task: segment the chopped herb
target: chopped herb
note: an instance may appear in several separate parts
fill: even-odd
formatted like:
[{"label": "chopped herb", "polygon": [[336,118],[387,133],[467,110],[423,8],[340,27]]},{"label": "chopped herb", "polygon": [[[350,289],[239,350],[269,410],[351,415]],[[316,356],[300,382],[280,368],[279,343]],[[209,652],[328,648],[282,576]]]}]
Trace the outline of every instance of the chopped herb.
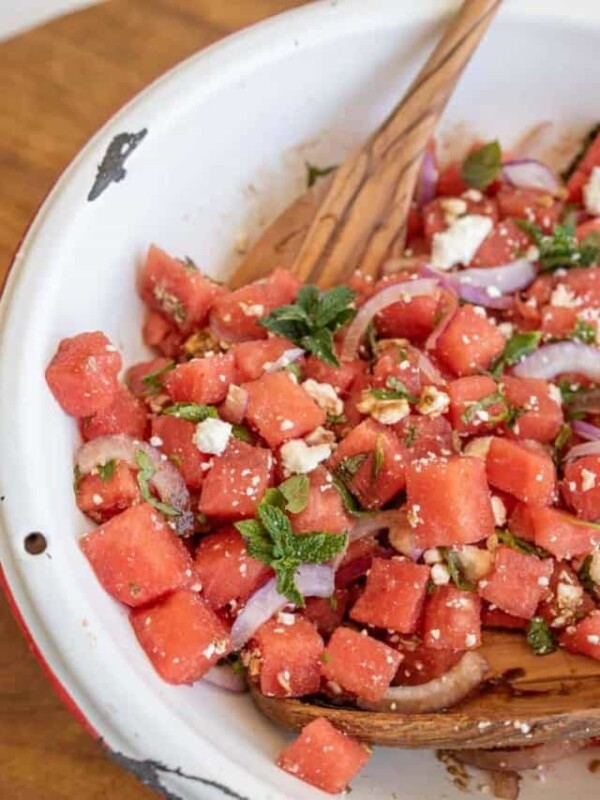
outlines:
[{"label": "chopped herb", "polygon": [[333,484],[334,488],[339,492],[346,512],[352,516],[358,517],[369,516],[374,512],[364,511],[358,502],[348,489],[345,483],[335,473]]},{"label": "chopped herb", "polygon": [[321,293],[316,286],[307,285],[300,289],[295,303],[277,308],[268,316],[259,320],[259,324],[268,330],[292,341],[324,362],[333,366],[340,366],[334,351],[333,334],[355,317],[356,310],[353,306],[356,294],[348,287],[342,285]]},{"label": "chopped herb", "polygon": [[294,362],[295,363],[288,364],[284,369],[288,372],[294,375],[297,380],[302,380],[302,371],[301,367],[298,363]]},{"label": "chopped herb", "polygon": [[404,445],[408,448],[412,447],[415,443],[418,437],[418,430],[417,426],[411,423],[408,426],[404,439]]},{"label": "chopped herb", "polygon": [[114,473],[116,466],[116,459],[112,459],[101,465],[97,465],[96,469],[103,482],[108,482],[112,477]]},{"label": "chopped herb", "polygon": [[347,418],[344,413],[337,415],[329,413],[327,415],[326,424],[329,425],[345,424],[347,422]]},{"label": "chopped herb", "polygon": [[296,571],[303,563],[323,563],[330,560],[344,549],[347,543],[347,536],[343,534],[332,534],[324,532],[311,532],[298,535],[294,534],[289,519],[279,507],[261,502],[258,507],[257,519],[240,521],[235,525],[246,541],[249,555],[272,567],[276,574],[278,591],[296,605],[304,607],[305,601],[295,582]]},{"label": "chopped herb", "polygon": [[534,555],[540,558],[544,558],[549,555],[546,551],[530,542],[515,535],[511,531],[497,530],[496,535],[499,542],[517,551],[527,555]]},{"label": "chopped herb", "polygon": [[527,634],[527,641],[533,651],[538,655],[546,655],[555,651],[557,647],[555,636],[548,624],[542,617],[533,617],[530,622]]},{"label": "chopped herb", "polygon": [[307,188],[311,188],[316,183],[319,178],[325,177],[334,171],[338,165],[332,165],[322,168],[305,161],[306,171],[306,180]]},{"label": "chopped herb", "polygon": [[561,174],[562,179],[566,182],[578,168],[580,162],[585,155],[587,151],[600,131],[600,123],[596,123],[588,132],[582,141],[581,148],[566,168]]},{"label": "chopped herb", "polygon": [[569,443],[572,437],[572,430],[569,424],[563,423],[560,428],[558,433],[554,440],[553,447],[557,453],[561,453],[566,447]]},{"label": "chopped herb", "polygon": [[374,482],[377,478],[384,464],[385,458],[385,452],[383,446],[382,438],[380,434],[378,434],[376,440],[373,457],[371,472],[371,481]]},{"label": "chopped herb", "polygon": [[386,379],[386,388],[376,388],[370,390],[370,394],[378,400],[388,400],[405,399],[410,403],[415,404],[419,402],[419,398],[412,394],[405,385],[405,384],[398,379],[391,376]]},{"label": "chopped herb", "polygon": [[265,493],[261,502],[269,505],[273,505],[285,511],[286,500],[282,493],[278,488],[268,488]]},{"label": "chopped herb", "polygon": [[367,458],[369,453],[360,453],[343,459],[337,467],[335,472],[339,479],[346,484],[351,481]]},{"label": "chopped herb", "polygon": [[83,474],[78,465],[75,465],[73,472],[73,486],[76,492],[81,481],[83,477]]},{"label": "chopped herb", "polygon": [[517,363],[523,358],[531,353],[538,347],[541,337],[541,332],[535,330],[534,332],[520,333],[513,334],[508,340],[501,355],[496,360],[493,364],[490,371],[491,375],[496,379],[500,378],[506,368]]},{"label": "chopped herb", "polygon": [[491,421],[502,420],[506,418],[506,402],[504,396],[500,390],[498,390],[469,405],[461,415],[461,421],[466,424],[473,422],[481,412],[497,404],[501,404],[504,406],[503,410],[500,414],[493,417]]},{"label": "chopped herb", "polygon": [[177,402],[162,409],[161,414],[168,415],[194,423],[198,423],[210,418],[218,418],[218,414],[217,409],[213,406],[201,404],[181,402]]},{"label": "chopped herb", "polygon": [[506,427],[512,430],[516,428],[518,420],[526,411],[524,408],[513,406],[507,403],[507,409],[506,413],[505,422]]},{"label": "chopped herb", "polygon": [[248,427],[242,424],[232,424],[232,433],[235,438],[241,441],[251,444],[254,442],[254,438],[251,432]]},{"label": "chopped herb", "polygon": [[286,502],[285,507],[288,512],[296,514],[301,512],[307,507],[309,498],[310,488],[310,482],[308,476],[303,474],[299,474],[291,477],[279,485],[278,489],[284,497]]},{"label": "chopped herb", "polygon": [[169,505],[162,502],[153,496],[150,490],[149,483],[156,471],[153,463],[150,457],[142,450],[137,450],[135,458],[138,467],[137,480],[140,490],[143,499],[166,516],[176,517],[181,515],[181,511]]},{"label": "chopped herb", "polygon": [[468,186],[476,189],[483,190],[487,188],[498,176],[501,169],[502,157],[502,153],[500,145],[498,141],[492,141],[473,151],[467,156],[462,165],[461,174],[463,179]]},{"label": "chopped herb", "polygon": [[568,405],[570,404],[583,393],[585,393],[585,389],[579,385],[575,384],[568,380],[561,380],[558,385],[561,395],[563,404]]},{"label": "chopped herb", "polygon": [[142,384],[149,389],[145,393],[146,395],[155,394],[163,391],[164,387],[161,378],[168,372],[174,369],[177,364],[171,360],[161,367],[149,373],[142,378]]},{"label": "chopped herb", "polygon": [[590,574],[593,558],[593,554],[588,554],[585,558],[578,572],[579,579],[584,590],[590,593],[594,596],[598,587],[592,579]]},{"label": "chopped herb", "polygon": [[600,254],[600,246],[595,238],[589,237],[580,243],[577,238],[575,224],[572,218],[561,225],[555,225],[552,234],[545,234],[539,226],[527,220],[517,219],[516,223],[527,233],[538,248],[540,253],[538,261],[542,272],[551,272],[560,268],[586,267],[596,263]]},{"label": "chopped herb", "polygon": [[596,337],[597,333],[594,325],[588,322],[581,320],[577,320],[572,332],[570,338],[579,340],[587,344],[596,344]]},{"label": "chopped herb", "polygon": [[464,574],[463,567],[457,552],[451,548],[447,547],[441,547],[439,548],[452,581],[458,589],[469,591],[475,591],[475,586],[467,580]]}]

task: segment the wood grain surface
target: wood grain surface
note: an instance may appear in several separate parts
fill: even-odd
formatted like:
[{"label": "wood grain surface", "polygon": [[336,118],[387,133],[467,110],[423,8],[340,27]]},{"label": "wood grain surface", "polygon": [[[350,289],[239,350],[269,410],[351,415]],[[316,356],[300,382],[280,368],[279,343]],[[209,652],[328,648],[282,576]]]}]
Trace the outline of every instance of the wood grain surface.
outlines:
[{"label": "wood grain surface", "polygon": [[[93,8],[65,17],[0,45],[0,283],[4,278],[15,250],[34,213],[66,165],[95,130],[138,91],[177,62],[235,30],[276,13],[303,4],[302,0],[110,0]],[[64,709],[28,648],[6,603],[0,595],[0,798],[6,800],[149,800],[156,795],[108,760],[102,750]]]}]

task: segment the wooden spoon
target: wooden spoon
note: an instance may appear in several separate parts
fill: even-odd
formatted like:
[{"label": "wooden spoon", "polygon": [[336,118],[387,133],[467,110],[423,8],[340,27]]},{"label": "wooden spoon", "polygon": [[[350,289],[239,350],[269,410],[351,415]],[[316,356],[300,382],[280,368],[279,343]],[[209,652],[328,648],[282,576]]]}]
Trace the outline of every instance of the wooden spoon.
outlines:
[{"label": "wooden spoon", "polygon": [[364,274],[376,277],[385,258],[403,253],[407,217],[424,151],[458,80],[501,4],[501,0],[465,0],[456,17],[399,104],[375,132],[326,179],[319,181],[285,211],[266,229],[239,266],[229,285],[237,287],[269,274],[276,267],[287,267],[305,282],[317,284],[324,288],[341,283],[359,266]]}]

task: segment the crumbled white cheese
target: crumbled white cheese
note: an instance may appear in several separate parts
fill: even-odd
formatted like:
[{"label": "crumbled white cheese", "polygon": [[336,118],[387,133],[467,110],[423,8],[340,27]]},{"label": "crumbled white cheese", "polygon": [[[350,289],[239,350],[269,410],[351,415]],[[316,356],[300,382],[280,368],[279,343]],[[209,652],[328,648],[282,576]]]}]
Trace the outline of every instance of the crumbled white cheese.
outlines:
[{"label": "crumbled white cheese", "polygon": [[438,548],[431,548],[424,551],[423,556],[424,563],[431,565],[439,563],[443,561],[442,556]]},{"label": "crumbled white cheese", "polygon": [[562,613],[573,613],[579,606],[583,598],[583,587],[560,581],[557,586],[556,593],[556,598],[558,607]]},{"label": "crumbled white cheese", "polygon": [[431,262],[435,268],[447,270],[458,264],[468,265],[472,259],[482,243],[492,230],[493,224],[489,217],[481,215],[466,215],[456,220],[447,230],[437,233],[433,235]]},{"label": "crumbled white cheese", "polygon": [[436,641],[440,639],[441,635],[441,631],[438,629],[432,629],[429,633],[432,639],[436,640]]},{"label": "crumbled white cheese", "polygon": [[357,410],[361,413],[369,415],[383,424],[390,425],[397,423],[410,414],[410,407],[408,402],[405,398],[391,399],[378,399],[372,394],[370,390],[364,390],[361,395],[361,399],[356,405]]},{"label": "crumbled white cheese", "polygon": [[450,579],[450,575],[448,570],[446,566],[440,563],[437,563],[432,566],[431,572],[431,576],[432,582],[436,585],[444,585],[449,583]]},{"label": "crumbled white cheese", "polygon": [[444,218],[447,226],[451,225],[460,217],[466,214],[468,209],[467,203],[463,199],[449,197],[451,198],[442,198],[440,201],[440,206],[444,213]]},{"label": "crumbled white cheese", "polygon": [[589,470],[584,468],[581,472],[582,484],[581,488],[582,492],[586,492],[596,487],[596,479],[597,477],[595,473]]},{"label": "crumbled white cheese", "polygon": [[562,395],[559,387],[552,383],[549,384],[548,392],[549,398],[562,407]]},{"label": "crumbled white cheese", "polygon": [[160,447],[164,444],[163,439],[158,436],[154,435],[149,439],[149,443],[154,447]]},{"label": "crumbled white cheese", "polygon": [[450,404],[450,396],[433,385],[423,387],[417,406],[417,411],[423,415],[435,418],[447,412]]},{"label": "crumbled white cheese", "polygon": [[525,258],[530,261],[534,262],[538,261],[540,256],[540,252],[538,247],[534,245],[530,245],[525,253]]},{"label": "crumbled white cheese", "polygon": [[593,645],[600,645],[600,635],[595,634],[591,634],[586,636],[588,643],[589,643]]},{"label": "crumbled white cheese", "polygon": [[584,200],[587,212],[593,216],[600,216],[600,167],[596,166],[592,171],[589,179],[583,189]]},{"label": "crumbled white cheese", "polygon": [[477,644],[477,635],[474,633],[467,633],[465,637],[465,645],[467,648],[471,648],[476,646]]},{"label": "crumbled white cheese", "polygon": [[550,304],[552,307],[573,308],[578,305],[578,301],[571,289],[564,284],[560,283],[553,290],[550,300]]},{"label": "crumbled white cheese", "polygon": [[222,455],[226,448],[232,432],[232,425],[219,419],[209,418],[197,424],[194,436],[194,443],[201,452],[216,455]]},{"label": "crumbled white cheese", "polygon": [[329,444],[322,444],[311,446],[307,445],[305,441],[301,439],[292,439],[284,444],[281,448],[282,467],[287,475],[294,474],[306,474],[312,472],[322,462],[331,456],[332,449]]},{"label": "crumbled white cheese", "polygon": [[336,437],[334,432],[325,428],[322,426],[318,426],[309,434],[304,437],[304,441],[309,445],[329,444],[333,447],[336,442]]},{"label": "crumbled white cheese", "polygon": [[312,379],[307,379],[301,385],[302,387],[317,404],[320,408],[337,417],[343,413],[344,407],[343,402],[332,385],[328,383],[320,383]]},{"label": "crumbled white cheese", "polygon": [[417,504],[413,504],[407,511],[407,520],[411,528],[415,528],[420,524],[422,524],[423,520],[420,516],[421,505]]},{"label": "crumbled white cheese", "polygon": [[491,503],[495,526],[501,529],[505,525],[507,518],[507,513],[506,508],[501,498],[495,495],[491,496]]},{"label": "crumbled white cheese", "polygon": [[240,301],[239,306],[245,316],[250,317],[254,317],[259,318],[264,316],[265,310],[263,305],[259,304],[249,304]]},{"label": "crumbled white cheese", "polygon": [[470,188],[463,192],[462,197],[466,200],[470,200],[473,202],[479,202],[483,199],[483,195],[481,191],[474,188]]}]

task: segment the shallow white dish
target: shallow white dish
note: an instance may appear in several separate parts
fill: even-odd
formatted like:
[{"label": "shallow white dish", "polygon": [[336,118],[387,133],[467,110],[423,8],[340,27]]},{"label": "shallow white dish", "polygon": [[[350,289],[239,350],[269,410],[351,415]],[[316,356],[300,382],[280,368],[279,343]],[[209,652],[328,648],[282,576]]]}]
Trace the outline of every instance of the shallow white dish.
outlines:
[{"label": "shallow white dish", "polygon": [[[93,730],[140,775],[185,800],[305,800],[325,796],[278,770],[272,762],[287,737],[255,712],[248,697],[231,696],[209,686],[169,687],[158,679],[132,635],[124,611],[103,592],[77,548],[77,538],[90,524],[77,511],[72,496],[72,454],[77,442],[76,425],[59,410],[43,380],[43,370],[59,339],[81,330],[102,329],[122,348],[126,362],[145,356],[140,337],[141,305],[134,292],[134,268],[151,240],[175,254],[189,255],[206,270],[222,278],[235,263],[234,242],[242,232],[255,232],[303,187],[305,159],[323,165],[340,160],[351,146],[376,125],[399,96],[458,3],[440,0],[328,0],[288,13],[228,39],[184,63],[144,92],[98,133],[69,168],[40,211],[18,253],[0,310],[0,482],[1,556],[6,585],[48,669]],[[543,118],[571,128],[598,121],[600,6],[591,0],[508,0],[463,80],[446,117],[446,124],[468,119],[479,133],[506,139]],[[352,789],[355,800],[463,798],[430,753],[379,749]],[[584,799],[598,790],[598,777],[586,772],[587,755],[548,771],[548,780],[525,779],[522,800]],[[116,134],[148,131],[126,163],[127,177],[88,202],[98,165]],[[49,541],[46,553],[36,556],[25,553],[24,536],[41,530]],[[476,775],[473,791],[484,779]]]}]

